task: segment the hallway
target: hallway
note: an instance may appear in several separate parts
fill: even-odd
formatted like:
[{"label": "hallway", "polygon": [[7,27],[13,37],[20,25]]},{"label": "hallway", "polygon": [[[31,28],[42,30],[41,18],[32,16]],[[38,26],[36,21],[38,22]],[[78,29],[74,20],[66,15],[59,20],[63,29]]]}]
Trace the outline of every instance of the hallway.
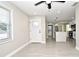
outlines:
[{"label": "hallway", "polygon": [[14,55],[12,56],[15,57],[74,57],[79,56],[79,50],[78,52],[75,48],[75,43],[73,42],[76,42],[72,40],[71,42],[67,40],[66,44],[65,42],[58,43],[57,44],[53,38],[53,41],[50,37],[48,40],[47,38],[47,44],[45,45],[46,44],[36,43],[32,43],[27,46],[20,51]]}]

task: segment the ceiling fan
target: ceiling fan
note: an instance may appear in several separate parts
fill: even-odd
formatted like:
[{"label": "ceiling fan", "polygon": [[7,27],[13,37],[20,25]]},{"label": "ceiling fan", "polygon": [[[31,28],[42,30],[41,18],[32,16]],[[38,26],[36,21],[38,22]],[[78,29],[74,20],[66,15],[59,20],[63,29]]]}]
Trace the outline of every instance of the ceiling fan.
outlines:
[{"label": "ceiling fan", "polygon": [[47,1],[41,1],[35,4],[35,6],[37,6],[43,3],[47,3],[46,4],[48,7],[48,9],[51,9],[51,3],[54,2],[65,3],[65,1],[50,1],[48,4]]}]

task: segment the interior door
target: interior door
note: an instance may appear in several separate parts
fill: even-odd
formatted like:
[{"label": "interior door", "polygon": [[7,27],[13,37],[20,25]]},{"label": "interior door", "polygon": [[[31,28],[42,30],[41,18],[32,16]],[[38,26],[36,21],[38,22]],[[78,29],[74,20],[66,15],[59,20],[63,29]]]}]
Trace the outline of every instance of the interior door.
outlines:
[{"label": "interior door", "polygon": [[30,38],[31,42],[41,42],[42,40],[42,32],[41,19],[39,18],[33,18],[35,19],[30,19]]}]

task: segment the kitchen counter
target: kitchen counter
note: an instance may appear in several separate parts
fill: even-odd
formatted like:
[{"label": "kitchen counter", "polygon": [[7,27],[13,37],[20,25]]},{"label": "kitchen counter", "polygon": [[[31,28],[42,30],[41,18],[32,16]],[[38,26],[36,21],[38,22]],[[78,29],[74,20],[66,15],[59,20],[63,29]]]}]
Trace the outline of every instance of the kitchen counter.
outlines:
[{"label": "kitchen counter", "polygon": [[56,42],[66,42],[67,32],[56,32]]}]

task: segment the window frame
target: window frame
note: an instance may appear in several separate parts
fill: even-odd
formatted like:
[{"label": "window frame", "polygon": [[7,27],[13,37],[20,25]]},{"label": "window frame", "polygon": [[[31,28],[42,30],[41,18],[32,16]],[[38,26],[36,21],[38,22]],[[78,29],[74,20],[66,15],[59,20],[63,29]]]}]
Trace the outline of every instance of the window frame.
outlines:
[{"label": "window frame", "polygon": [[7,6],[3,4],[0,4],[0,8],[2,8],[8,11],[9,11],[9,27],[8,38],[0,39],[0,41],[2,40],[6,40],[4,42],[0,42],[1,45],[2,44],[8,42],[9,40],[13,40],[13,9],[12,9]]}]

